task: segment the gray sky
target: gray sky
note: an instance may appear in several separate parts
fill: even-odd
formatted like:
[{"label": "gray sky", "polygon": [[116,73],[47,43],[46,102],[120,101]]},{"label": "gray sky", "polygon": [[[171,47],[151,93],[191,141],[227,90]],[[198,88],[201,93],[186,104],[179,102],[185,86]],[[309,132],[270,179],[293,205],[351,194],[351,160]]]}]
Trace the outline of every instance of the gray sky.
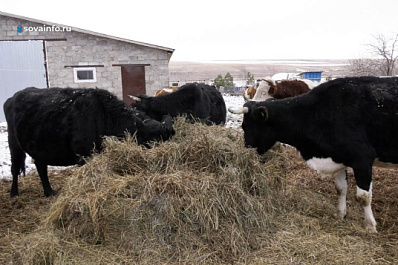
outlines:
[{"label": "gray sky", "polygon": [[226,0],[202,0],[198,1],[180,0],[100,1],[70,0],[66,1],[42,0],[0,0],[0,10],[6,12],[70,26],[176,49],[172,57],[172,61],[205,60],[284,59],[339,59],[369,57],[365,45],[371,41],[373,35],[380,33],[391,36],[398,33],[398,0],[276,0],[272,1],[262,0],[246,0],[242,1]]}]

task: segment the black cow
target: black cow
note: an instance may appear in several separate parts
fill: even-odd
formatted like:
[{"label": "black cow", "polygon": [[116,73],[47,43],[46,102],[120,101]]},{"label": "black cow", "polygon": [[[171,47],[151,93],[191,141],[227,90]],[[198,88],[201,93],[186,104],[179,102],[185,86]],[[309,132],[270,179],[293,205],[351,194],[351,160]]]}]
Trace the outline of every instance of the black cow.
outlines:
[{"label": "black cow", "polygon": [[226,120],[226,108],[224,100],[220,92],[215,87],[202,84],[194,83],[181,86],[180,89],[170,94],[154,97],[141,96],[137,97],[133,97],[137,102],[131,105],[132,107],[145,112],[149,116],[157,120],[161,119],[163,115],[169,115],[173,117],[176,117],[180,115],[187,114],[188,118],[198,119],[203,121],[207,124],[223,124]]},{"label": "black cow", "polygon": [[258,153],[263,154],[277,141],[289,144],[297,148],[310,167],[325,175],[334,176],[337,191],[339,195],[338,206],[338,214],[342,219],[346,214],[346,200],[347,184],[345,168],[349,167],[353,169],[357,186],[357,197],[364,210],[365,227],[370,232],[376,232],[376,223],[371,209],[372,189],[372,166],[393,166],[398,163],[398,78],[361,77],[363,78],[344,78],[331,81],[320,85],[307,94],[288,99],[260,102],[248,102],[239,110],[230,109],[235,113],[245,113],[242,125],[245,136],[245,145],[257,148]]},{"label": "black cow", "polygon": [[26,88],[7,100],[4,105],[4,110],[8,126],[8,138],[11,155],[11,170],[13,178],[11,193],[11,197],[18,196],[18,174],[25,171],[25,158],[27,153],[33,158],[43,186],[45,196],[55,195],[50,185],[47,173],[47,165],[64,166],[84,163],[83,157],[89,156],[95,148],[98,152],[102,146],[103,136],[112,136],[123,137],[125,132],[136,133],[137,143],[146,144],[150,141],[162,139],[166,140],[174,134],[171,117],[164,117],[162,122],[151,120],[142,120],[136,117],[136,113],[110,92],[99,89],[90,89],[52,88],[48,89]]}]

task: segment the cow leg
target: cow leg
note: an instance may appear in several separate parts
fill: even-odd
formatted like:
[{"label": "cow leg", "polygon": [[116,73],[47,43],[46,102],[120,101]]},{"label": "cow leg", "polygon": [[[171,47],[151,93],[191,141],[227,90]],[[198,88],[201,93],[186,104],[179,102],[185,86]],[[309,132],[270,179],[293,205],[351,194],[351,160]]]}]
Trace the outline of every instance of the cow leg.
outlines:
[{"label": "cow leg", "polygon": [[45,196],[47,197],[51,196],[55,196],[56,194],[52,189],[49,181],[47,169],[47,165],[46,164],[42,164],[39,162],[35,161],[35,164],[39,175],[41,180],[44,191]]},{"label": "cow leg", "polygon": [[376,222],[371,208],[372,194],[372,183],[370,183],[370,186],[368,191],[361,189],[358,185],[357,188],[357,195],[356,195],[358,200],[363,207],[364,211],[364,222],[365,228],[368,232],[373,233],[377,233],[376,226]]},{"label": "cow leg", "polygon": [[348,188],[347,179],[346,170],[341,170],[336,174],[335,179],[335,187],[339,197],[338,200],[338,212],[337,214],[339,218],[343,219],[346,215],[346,204],[347,186]]},{"label": "cow leg", "polygon": [[365,229],[370,233],[377,233],[376,226],[376,222],[372,212],[371,206],[372,196],[372,167],[370,166],[365,168],[353,168],[356,181],[357,185],[357,191],[356,196],[359,203],[363,206],[364,214],[364,221]]},{"label": "cow leg", "polygon": [[19,195],[18,186],[18,178],[20,173],[23,172],[25,175],[25,161],[26,155],[22,150],[18,150],[18,153],[14,152],[14,153],[11,157],[11,171],[13,180],[12,181],[11,191],[10,195],[11,197],[15,197]]}]

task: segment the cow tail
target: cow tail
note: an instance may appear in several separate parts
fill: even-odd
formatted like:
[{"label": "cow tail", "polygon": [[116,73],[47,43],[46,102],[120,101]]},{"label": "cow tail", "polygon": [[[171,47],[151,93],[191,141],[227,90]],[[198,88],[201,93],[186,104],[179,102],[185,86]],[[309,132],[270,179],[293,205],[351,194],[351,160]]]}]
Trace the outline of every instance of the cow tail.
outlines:
[{"label": "cow tail", "polygon": [[[26,159],[23,159],[23,162],[21,163],[20,174],[23,174],[24,177],[26,174],[26,166],[25,161]],[[26,154],[25,157],[26,158]]]},{"label": "cow tail", "polygon": [[26,155],[25,151],[21,148],[17,139],[16,139],[14,131],[10,128],[8,134],[9,132],[8,139],[11,157],[11,163],[12,161],[11,170],[13,175],[16,174],[18,175],[22,173],[22,174],[26,175],[26,169],[25,165]]}]

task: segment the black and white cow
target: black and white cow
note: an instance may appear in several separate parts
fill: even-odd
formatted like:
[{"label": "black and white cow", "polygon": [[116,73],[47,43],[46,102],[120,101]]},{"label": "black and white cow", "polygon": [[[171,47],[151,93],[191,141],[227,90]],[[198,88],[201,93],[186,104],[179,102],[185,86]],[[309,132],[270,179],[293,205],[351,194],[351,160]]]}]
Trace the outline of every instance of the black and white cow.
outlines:
[{"label": "black and white cow", "polygon": [[154,119],[159,120],[165,115],[169,115],[175,117],[185,114],[190,118],[198,119],[204,121],[208,124],[223,124],[226,120],[226,108],[224,100],[220,92],[215,87],[203,84],[194,83],[182,86],[176,91],[172,93],[156,97],[149,97],[145,96],[133,97],[137,102],[131,105],[132,107],[142,111]]},{"label": "black and white cow", "polygon": [[372,166],[390,166],[398,163],[398,78],[360,77],[362,78],[347,78],[337,79],[320,85],[308,93],[294,98],[260,102],[247,102],[242,109],[229,110],[235,113],[245,113],[242,125],[244,131],[245,145],[256,148],[259,154],[266,152],[277,141],[291,145],[297,148],[309,166],[324,175],[335,177],[335,184],[339,195],[338,206],[338,214],[342,219],[346,214],[346,203],[347,183],[345,170],[348,166],[353,169],[357,186],[357,197],[364,210],[364,220],[366,229],[370,232],[376,232],[376,223],[371,209],[372,191]]},{"label": "black and white cow", "polygon": [[4,105],[4,110],[8,126],[8,138],[11,155],[11,170],[13,178],[11,193],[11,197],[18,196],[18,175],[25,171],[25,158],[27,153],[34,159],[37,170],[41,179],[45,196],[55,195],[48,180],[47,165],[64,166],[84,163],[83,157],[89,156],[95,148],[98,152],[102,147],[103,136],[112,136],[123,137],[126,132],[135,133],[138,144],[146,144],[151,141],[162,139],[166,140],[174,134],[171,117],[165,116],[161,122],[154,120],[142,120],[136,116],[135,112],[110,92],[99,89],[90,89],[52,88],[48,89],[26,88],[7,100]]}]

